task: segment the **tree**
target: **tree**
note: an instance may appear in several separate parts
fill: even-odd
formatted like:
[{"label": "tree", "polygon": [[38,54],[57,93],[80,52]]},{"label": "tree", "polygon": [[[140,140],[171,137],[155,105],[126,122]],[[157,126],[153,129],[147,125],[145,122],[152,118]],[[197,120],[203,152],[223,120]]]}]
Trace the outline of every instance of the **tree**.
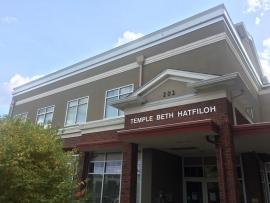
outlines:
[{"label": "tree", "polygon": [[52,128],[46,129],[42,126],[36,125],[29,121],[23,122],[18,119],[4,118],[0,118],[0,202],[7,203],[65,203],[74,202],[74,191],[75,183],[73,179],[74,166],[71,152],[65,152],[63,149],[63,143],[57,134],[57,130]]}]

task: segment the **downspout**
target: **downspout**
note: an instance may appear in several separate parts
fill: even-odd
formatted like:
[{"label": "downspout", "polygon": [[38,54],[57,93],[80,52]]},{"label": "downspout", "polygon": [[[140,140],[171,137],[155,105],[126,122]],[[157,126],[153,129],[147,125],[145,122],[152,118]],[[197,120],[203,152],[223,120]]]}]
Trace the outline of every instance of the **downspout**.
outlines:
[{"label": "downspout", "polygon": [[139,87],[141,87],[143,82],[143,66],[145,61],[145,57],[142,55],[141,55],[137,57],[136,60],[137,63],[139,67]]}]

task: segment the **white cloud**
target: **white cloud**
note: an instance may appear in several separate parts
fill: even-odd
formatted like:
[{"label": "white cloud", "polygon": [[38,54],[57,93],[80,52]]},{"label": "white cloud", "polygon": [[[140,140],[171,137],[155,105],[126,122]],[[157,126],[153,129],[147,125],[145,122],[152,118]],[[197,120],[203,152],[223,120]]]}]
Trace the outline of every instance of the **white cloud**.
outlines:
[{"label": "white cloud", "polygon": [[268,39],[264,40],[263,41],[263,46],[270,50],[270,36]]},{"label": "white cloud", "polygon": [[18,19],[16,17],[12,16],[3,16],[5,17],[1,17],[0,20],[1,23],[10,24],[18,22]]},{"label": "white cloud", "polygon": [[260,24],[261,19],[258,17],[256,17],[255,22],[256,25]]},{"label": "white cloud", "polygon": [[263,50],[260,54],[260,60],[264,74],[266,75],[269,81],[270,81],[270,36],[268,39],[264,40],[263,41],[263,45],[264,49]]},{"label": "white cloud", "polygon": [[246,12],[251,13],[255,13],[256,15],[255,24],[259,25],[258,24],[262,21],[261,20],[264,15],[266,11],[267,13],[270,9],[270,0],[246,0],[247,5],[247,9]]},{"label": "white cloud", "polygon": [[118,38],[118,40],[116,44],[116,46],[119,46],[129,42],[137,39],[144,36],[142,33],[136,33],[129,31],[125,31],[122,36]]},{"label": "white cloud", "polygon": [[26,77],[20,75],[20,74],[16,74],[12,76],[9,81],[4,83],[4,85],[8,91],[12,92],[12,90],[16,87],[17,87],[26,83],[34,80],[39,78],[43,76],[44,75],[38,75],[31,77]]},{"label": "white cloud", "polygon": [[264,11],[268,11],[270,8],[270,0],[245,0],[247,1],[248,9],[247,7],[247,12],[260,12],[262,16],[264,12]]},{"label": "white cloud", "polygon": [[8,81],[1,84],[0,85],[0,96],[1,94],[0,101],[0,114],[3,112],[7,113],[10,102],[11,102],[12,92],[14,88],[24,84],[31,81],[39,78],[43,76],[42,75],[38,75],[31,77],[25,77],[19,74],[16,74],[12,76]]}]

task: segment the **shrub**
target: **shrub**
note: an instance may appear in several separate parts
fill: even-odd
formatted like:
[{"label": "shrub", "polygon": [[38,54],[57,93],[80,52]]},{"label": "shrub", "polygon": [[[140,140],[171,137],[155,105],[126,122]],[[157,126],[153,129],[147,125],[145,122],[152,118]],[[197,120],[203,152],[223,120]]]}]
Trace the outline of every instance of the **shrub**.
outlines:
[{"label": "shrub", "polygon": [[74,202],[74,189],[76,184],[72,177],[73,176],[74,168],[72,152],[67,152],[63,151],[63,145],[62,141],[57,134],[57,130],[52,128],[46,129],[42,126],[36,125],[28,121],[24,122],[18,119],[4,118],[0,118],[0,202],[7,203],[63,203]]}]

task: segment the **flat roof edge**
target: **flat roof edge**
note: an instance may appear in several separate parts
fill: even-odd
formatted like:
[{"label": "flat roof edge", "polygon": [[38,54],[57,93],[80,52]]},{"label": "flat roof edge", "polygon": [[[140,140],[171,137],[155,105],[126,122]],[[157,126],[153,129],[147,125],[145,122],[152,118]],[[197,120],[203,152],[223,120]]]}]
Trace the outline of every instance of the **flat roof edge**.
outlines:
[{"label": "flat roof edge", "polygon": [[97,55],[84,60],[62,69],[44,76],[36,80],[27,83],[18,87],[14,88],[13,96],[15,96],[23,93],[26,91],[30,91],[34,88],[43,84],[43,86],[54,82],[64,77],[65,78],[93,68],[92,66],[97,65],[103,62],[108,63],[118,58],[124,57],[126,55],[132,54],[133,51],[138,51],[139,48],[145,49],[151,44],[156,42],[161,41],[175,34],[184,30],[187,30],[195,26],[220,16],[227,16],[223,14],[227,12],[224,3],[190,17],[149,34],[145,36],[133,41],[118,47],[112,49]]}]

